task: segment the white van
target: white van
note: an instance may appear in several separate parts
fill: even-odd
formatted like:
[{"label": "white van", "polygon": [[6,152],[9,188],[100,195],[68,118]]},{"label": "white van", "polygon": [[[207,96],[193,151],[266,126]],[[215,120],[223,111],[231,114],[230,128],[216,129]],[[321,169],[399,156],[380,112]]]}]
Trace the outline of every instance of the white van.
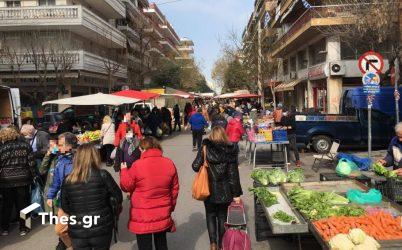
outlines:
[{"label": "white van", "polygon": [[21,103],[19,89],[17,88],[12,88],[5,86],[0,85],[0,128],[6,127],[12,124],[16,126],[21,127]]}]

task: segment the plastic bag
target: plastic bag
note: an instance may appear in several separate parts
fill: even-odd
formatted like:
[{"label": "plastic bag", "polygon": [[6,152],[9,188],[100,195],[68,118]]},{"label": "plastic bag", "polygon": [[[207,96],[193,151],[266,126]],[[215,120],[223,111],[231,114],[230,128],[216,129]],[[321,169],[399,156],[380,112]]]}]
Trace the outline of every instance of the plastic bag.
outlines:
[{"label": "plastic bag", "polygon": [[111,153],[110,158],[112,160],[114,160],[116,157],[116,151],[117,151],[115,147]]},{"label": "plastic bag", "polygon": [[336,173],[341,176],[350,176],[354,174],[356,175],[356,172],[359,172],[359,169],[355,163],[347,159],[343,158],[339,159],[336,169]]},{"label": "plastic bag", "polygon": [[376,189],[371,189],[366,193],[356,189],[351,189],[347,191],[347,198],[352,202],[360,204],[377,204],[381,203],[382,200],[382,196],[380,191]]},{"label": "plastic bag", "polygon": [[33,185],[32,183],[31,192],[31,204],[36,203],[40,205],[40,207],[33,211],[36,213],[44,212],[44,205],[43,194],[41,186],[38,180],[36,179],[35,178]]},{"label": "plastic bag", "polygon": [[360,170],[363,171],[367,171],[369,170],[372,163],[371,159],[359,157],[352,154],[340,153],[338,153],[337,158],[340,159],[342,158],[347,159],[355,163]]}]

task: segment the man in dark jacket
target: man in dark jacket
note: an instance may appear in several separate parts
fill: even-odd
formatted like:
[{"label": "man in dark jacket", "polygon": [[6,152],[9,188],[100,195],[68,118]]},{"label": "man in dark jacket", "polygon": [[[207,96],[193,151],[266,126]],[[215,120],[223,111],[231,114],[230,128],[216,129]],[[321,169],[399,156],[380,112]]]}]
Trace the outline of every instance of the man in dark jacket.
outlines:
[{"label": "man in dark jacket", "polygon": [[192,115],[189,120],[189,123],[191,126],[193,141],[193,151],[197,150],[197,145],[199,150],[201,149],[202,137],[204,133],[204,129],[208,124],[205,118],[202,114],[202,109],[198,109],[197,112]]},{"label": "man in dark jacket", "polygon": [[394,170],[397,170],[397,175],[401,177],[402,177],[402,121],[395,126],[395,131],[396,135],[391,141],[388,148],[386,157],[383,159],[379,161],[379,163],[387,167],[393,167]]},{"label": "man in dark jacket", "polygon": [[[9,232],[9,226],[12,210],[15,206],[18,212],[30,205],[30,186],[33,180],[36,176],[36,172],[34,155],[30,146],[20,135],[14,128],[5,128],[0,131],[0,188],[3,198],[3,207],[1,225],[2,233],[0,235],[7,236]],[[28,231],[23,220],[20,219],[20,235],[24,236]]]},{"label": "man in dark jacket", "polygon": [[173,130],[176,131],[176,126],[178,126],[179,130],[180,133],[181,131],[181,122],[180,109],[178,104],[177,103],[174,107],[173,111],[174,115],[174,126]]},{"label": "man in dark jacket", "polygon": [[296,111],[294,107],[291,107],[291,110],[287,112],[283,112],[282,115],[280,125],[287,127],[287,133],[289,142],[289,146],[288,144],[287,147],[288,160],[290,160],[290,149],[293,150],[295,158],[295,164],[297,167],[301,167],[301,163],[296,141],[296,128],[295,113]]}]

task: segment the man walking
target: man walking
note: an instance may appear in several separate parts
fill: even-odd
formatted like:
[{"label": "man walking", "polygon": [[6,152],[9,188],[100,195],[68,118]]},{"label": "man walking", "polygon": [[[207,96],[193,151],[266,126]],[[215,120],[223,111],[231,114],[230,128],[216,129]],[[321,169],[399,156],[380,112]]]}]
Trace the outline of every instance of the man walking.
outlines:
[{"label": "man walking", "polygon": [[200,107],[189,119],[189,123],[191,126],[193,141],[193,151],[200,150],[201,148],[202,141],[202,137],[204,133],[204,129],[208,124],[201,112],[203,111]]},{"label": "man walking", "polygon": [[174,107],[173,111],[174,115],[174,129],[172,130],[176,131],[176,126],[178,126],[179,130],[180,133],[181,131],[181,122],[180,109],[178,104],[177,103]]},{"label": "man walking", "polygon": [[281,124],[282,126],[286,126],[287,127],[287,131],[289,143],[289,145],[287,145],[287,151],[289,161],[290,159],[290,149],[292,149],[294,153],[295,159],[295,164],[297,167],[301,167],[301,163],[298,150],[297,148],[296,137],[296,125],[295,116],[296,110],[294,106],[292,106],[290,111],[282,113]]}]

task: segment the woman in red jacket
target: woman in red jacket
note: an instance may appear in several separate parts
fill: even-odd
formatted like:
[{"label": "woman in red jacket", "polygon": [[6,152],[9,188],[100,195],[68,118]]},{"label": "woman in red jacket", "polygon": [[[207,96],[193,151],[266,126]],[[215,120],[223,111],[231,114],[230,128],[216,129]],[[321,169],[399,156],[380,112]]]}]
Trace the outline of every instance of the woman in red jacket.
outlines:
[{"label": "woman in red jacket", "polygon": [[161,145],[154,137],[147,137],[140,142],[141,158],[135,162],[129,170],[126,165],[122,165],[120,177],[120,184],[123,191],[130,193],[131,199],[130,219],[128,223],[129,230],[136,235],[139,250],[152,249],[152,239],[153,237],[156,250],[167,250],[166,232],[171,232],[175,230],[173,221],[171,215],[175,208],[179,190],[179,185],[177,171],[175,165],[170,159],[163,157]]},{"label": "woman in red jacket", "polygon": [[241,121],[241,114],[237,112],[237,113],[234,114],[234,119],[230,120],[226,128],[226,133],[230,142],[235,143],[237,144],[241,139],[245,131],[244,130],[243,125]]},{"label": "woman in red jacket", "polygon": [[114,146],[117,148],[120,144],[121,140],[126,136],[127,127],[130,125],[135,135],[138,139],[142,139],[142,135],[140,126],[133,120],[130,112],[128,112],[124,117],[124,121],[121,123],[120,123],[117,131],[115,135]]}]

